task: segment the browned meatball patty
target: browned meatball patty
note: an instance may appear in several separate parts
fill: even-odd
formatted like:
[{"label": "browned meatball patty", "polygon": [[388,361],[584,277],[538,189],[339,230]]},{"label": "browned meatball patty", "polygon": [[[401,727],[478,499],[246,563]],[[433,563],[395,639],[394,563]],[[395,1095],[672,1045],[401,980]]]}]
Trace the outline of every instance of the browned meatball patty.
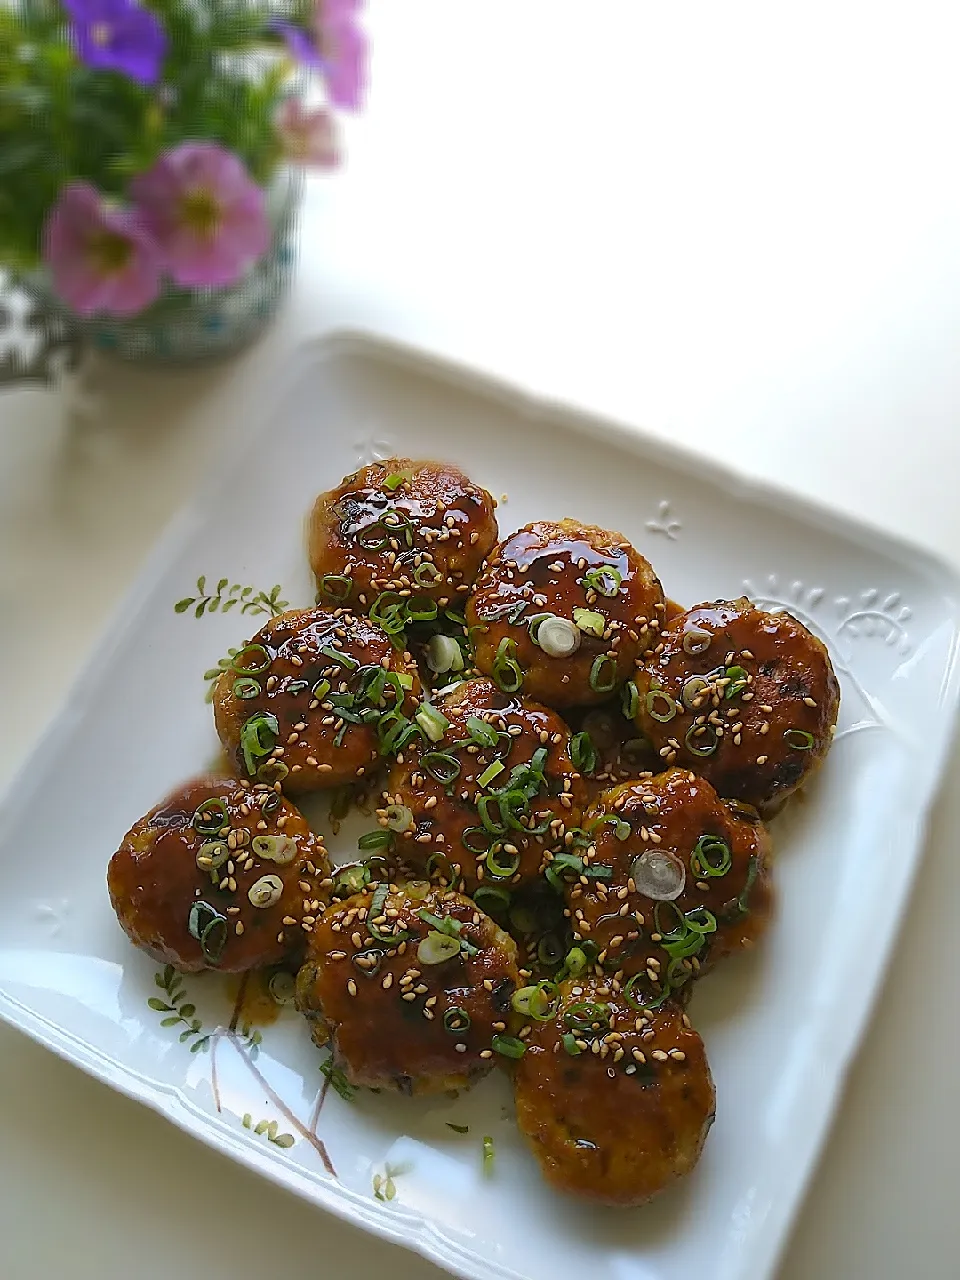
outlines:
[{"label": "browned meatball patty", "polygon": [[597,962],[607,971],[636,977],[632,987],[659,999],[676,994],[722,956],[750,945],[765,930],[772,908],[769,869],[770,841],[756,811],[736,801],[722,801],[708,782],[684,770],[672,769],[654,778],[617,786],[604,793],[583,819],[592,844],[578,852],[584,863],[582,874],[574,862],[562,871],[574,937],[597,947]]},{"label": "browned meatball patty", "polygon": [[388,636],[368,619],[346,611],[319,609],[289,611],[271,620],[243,648],[217,682],[214,695],[215,722],[221,739],[242,775],[279,782],[289,794],[337,786],[363,778],[380,759],[376,722],[381,712],[414,708],[420,696],[419,678],[412,657],[395,649]]},{"label": "browned meatball patty", "polygon": [[321,1046],[330,1044],[336,1064],[352,1084],[374,1088],[388,1087],[406,1094],[441,1092],[466,1086],[493,1068],[497,1035],[506,1030],[512,995],[519,982],[515,943],[467,898],[420,882],[401,887],[387,885],[353,896],[329,911],[310,939],[308,956],[297,978],[297,1005],[310,1022],[313,1039]]},{"label": "browned meatball patty", "polygon": [[641,662],[636,675],[636,722],[667,764],[686,765],[711,781],[721,795],[738,798],[768,812],[801,785],[821,763],[831,744],[839,708],[839,686],[825,645],[788,613],[767,613],[742,600],[700,605],[673,620],[661,633],[659,645]]},{"label": "browned meatball patty", "polygon": [[329,891],[328,864],[322,840],[311,831],[299,811],[268,786],[230,779],[198,779],[184,785],[133,825],[109,863],[107,879],[111,901],[119,921],[132,942],[159,961],[189,972],[210,969],[238,972],[299,957],[305,937],[301,922],[318,914]]},{"label": "browned meatball patty", "polygon": [[447,464],[396,458],[372,464],[345,478],[339,487],[318,496],[309,522],[309,557],[322,600],[332,603],[348,602],[366,612],[384,592],[399,593],[402,598],[425,597],[442,606],[453,605],[459,609],[489,551],[497,540],[496,503],[487,491],[472,483],[458,468]]},{"label": "browned meatball patty", "polygon": [[562,847],[566,826],[579,826],[584,794],[582,779],[570,760],[570,730],[553,711],[518,696],[504,694],[488,679],[461,682],[435,704],[444,729],[435,731],[435,741],[412,741],[391,770],[379,816],[382,824],[395,830],[394,852],[416,872],[462,883],[465,892],[473,894],[485,887],[511,890],[538,877],[546,849]]},{"label": "browned meatball patty", "polygon": [[526,526],[500,544],[489,558],[467,606],[467,620],[474,638],[477,667],[507,691],[519,691],[556,708],[604,702],[632,673],[635,662],[657,633],[665,607],[661,586],[649,563],[619,534],[565,519],[559,523],[539,522]]},{"label": "browned meatball patty", "polygon": [[545,1179],[556,1189],[607,1205],[639,1206],[696,1166],[715,1112],[715,1092],[702,1041],[678,1007],[669,1004],[654,1012],[633,1007],[614,980],[571,979],[561,985],[557,1009],[551,1020],[531,1024],[525,1050],[515,1067],[514,1082],[518,1125],[538,1161]]}]

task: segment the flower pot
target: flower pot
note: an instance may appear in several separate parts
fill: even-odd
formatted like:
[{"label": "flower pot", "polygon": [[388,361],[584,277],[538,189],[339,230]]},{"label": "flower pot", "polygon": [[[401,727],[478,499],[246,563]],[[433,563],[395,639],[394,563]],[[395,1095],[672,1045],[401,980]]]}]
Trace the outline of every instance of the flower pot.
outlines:
[{"label": "flower pot", "polygon": [[260,337],[276,313],[292,279],[297,253],[298,218],[304,183],[300,171],[282,171],[268,192],[268,211],[274,232],[269,249],[238,282],[228,287],[191,290],[169,285],[155,302],[135,316],[82,318],[74,314],[51,292],[47,273],[34,273],[23,283],[42,298],[44,309],[56,315],[84,343],[101,352],[127,361],[154,364],[191,364],[230,356]]}]

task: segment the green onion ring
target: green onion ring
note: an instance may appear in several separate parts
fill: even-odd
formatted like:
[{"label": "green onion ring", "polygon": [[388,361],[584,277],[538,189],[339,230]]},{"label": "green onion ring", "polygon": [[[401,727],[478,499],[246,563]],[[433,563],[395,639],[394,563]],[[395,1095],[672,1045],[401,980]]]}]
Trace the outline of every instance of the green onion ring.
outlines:
[{"label": "green onion ring", "polygon": [[[240,675],[258,675],[268,670],[272,663],[272,659],[268,651],[263,645],[251,643],[244,646],[234,657],[231,663],[232,669]],[[257,665],[245,664],[242,660],[244,656],[251,653],[255,655],[262,655],[262,661]]]},{"label": "green onion ring", "polygon": [[[652,689],[646,694],[645,701],[646,711],[653,719],[661,723],[666,723],[673,719],[678,713],[678,707],[673,698],[662,689]],[[666,711],[662,713],[655,709],[659,700],[666,705]]]},{"label": "green onion ring", "polygon": [[[590,686],[595,692],[602,693],[610,692],[615,688],[617,680],[617,662],[615,657],[609,653],[597,655],[591,668],[589,679]],[[604,675],[604,670],[608,665],[611,670],[609,676]]]},{"label": "green onion ring", "polygon": [[493,675],[494,679],[502,691],[508,693],[515,693],[522,687],[524,678],[522,669],[514,656],[516,652],[516,642],[505,636],[500,642],[495,657],[493,665]]},{"label": "green onion ring", "polygon": [[789,728],[783,733],[783,738],[791,748],[802,751],[811,750],[815,745],[815,741],[814,735],[806,731],[795,728]]}]

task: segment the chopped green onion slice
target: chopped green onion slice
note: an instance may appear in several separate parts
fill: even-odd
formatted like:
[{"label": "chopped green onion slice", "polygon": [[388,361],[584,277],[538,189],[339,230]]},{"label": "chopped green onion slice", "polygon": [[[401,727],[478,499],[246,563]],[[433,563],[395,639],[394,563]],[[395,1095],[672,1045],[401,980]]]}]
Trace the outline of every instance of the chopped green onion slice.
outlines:
[{"label": "chopped green onion slice", "polygon": [[721,915],[725,920],[735,920],[748,913],[748,908],[747,904],[750,894],[759,872],[759,860],[758,855],[752,854],[749,860],[744,887],[738,898],[724,905]]},{"label": "chopped green onion slice", "polygon": [[345,601],[350,595],[352,588],[352,580],[348,575],[334,574],[326,574],[320,580],[320,590],[323,595],[337,602]]},{"label": "chopped green onion slice", "polygon": [[683,864],[677,856],[668,850],[656,848],[649,848],[634,859],[629,872],[638,893],[658,902],[672,902],[682,893],[686,882],[686,872]]},{"label": "chopped green onion slice", "polygon": [[394,920],[385,917],[385,906],[389,892],[388,884],[382,883],[375,889],[366,918],[367,930],[376,941],[389,947],[396,946],[414,936],[408,930],[400,929]]},{"label": "chopped green onion slice", "polygon": [[686,653],[695,656],[705,652],[711,644],[712,636],[709,631],[694,626],[687,629],[684,634],[682,641],[682,647]]},{"label": "chopped green onion slice", "polygon": [[612,691],[616,685],[617,675],[617,662],[615,657],[609,653],[597,655],[592,666],[589,677],[590,686],[595,692],[604,693]]},{"label": "chopped green onion slice", "polygon": [[473,826],[465,829],[462,834],[461,841],[464,847],[472,854],[479,857],[486,855],[489,851],[493,842],[494,833],[481,826]]},{"label": "chopped green onion slice", "polygon": [[522,1041],[515,1037],[506,1035],[497,1034],[491,1038],[491,1048],[496,1052],[504,1056],[514,1059],[519,1059],[524,1055],[526,1048]]},{"label": "chopped green onion slice", "polygon": [[684,682],[681,692],[681,701],[687,709],[693,711],[697,710],[703,691],[710,688],[709,682],[701,676],[695,675],[690,677]]},{"label": "chopped green onion slice", "polygon": [[230,821],[225,801],[217,797],[211,797],[200,804],[193,814],[192,825],[199,833],[207,835],[218,835]]},{"label": "chopped green onion slice", "polygon": [[421,758],[420,762],[423,768],[436,780],[445,786],[451,783],[459,776],[462,767],[456,757],[446,752],[432,751],[424,754]]},{"label": "chopped green onion slice", "polygon": [[402,833],[410,829],[414,822],[412,810],[406,805],[391,804],[386,807],[385,818],[387,828],[391,831]]},{"label": "chopped green onion slice", "polygon": [[317,681],[312,690],[312,695],[317,701],[322,702],[330,692],[331,687],[330,680],[322,679]]},{"label": "chopped green onion slice", "polygon": [[530,627],[530,635],[547,656],[560,659],[571,656],[579,649],[581,641],[577,626],[567,619],[551,614],[542,616],[536,628]]},{"label": "chopped green onion slice", "polygon": [[[656,931],[666,940],[677,940],[683,937],[687,930],[684,916],[681,910],[676,906],[672,900],[660,900],[655,908],[653,918]],[[661,913],[665,910],[671,912],[675,923],[668,927],[665,923]]]},{"label": "chopped green onion slice", "polygon": [[586,953],[579,947],[573,947],[567,954],[564,961],[564,967],[568,976],[572,977],[576,977],[582,974],[587,968],[589,963]]},{"label": "chopped green onion slice", "polygon": [[645,700],[646,712],[654,719],[661,723],[667,723],[677,715],[678,709],[677,705],[673,698],[662,689],[651,689],[646,695]]},{"label": "chopped green onion slice", "polygon": [[352,894],[359,892],[370,882],[370,872],[367,866],[361,865],[354,865],[341,868],[337,873],[335,879],[335,891],[340,894],[345,892]]},{"label": "chopped green onion slice", "polygon": [[384,483],[386,488],[392,492],[402,486],[409,477],[403,473],[392,473],[386,477]]},{"label": "chopped green onion slice", "polygon": [[425,560],[415,568],[413,576],[414,580],[420,587],[429,587],[441,579],[442,575],[436,565],[429,561]]},{"label": "chopped green onion slice", "polygon": [[742,666],[731,666],[726,668],[725,677],[731,682],[726,686],[724,696],[725,700],[729,700],[737,696],[747,688],[749,683],[748,674]]},{"label": "chopped green onion slice", "polygon": [[479,745],[487,747],[495,747],[499,739],[498,731],[485,721],[472,715],[466,722],[466,726],[471,738]]},{"label": "chopped green onion slice", "polygon": [[331,645],[326,645],[320,647],[320,653],[324,656],[348,670],[356,670],[361,665],[355,658]]},{"label": "chopped green onion slice", "polygon": [[280,781],[288,775],[289,769],[287,765],[280,760],[268,759],[257,767],[256,774],[258,779],[271,785]]},{"label": "chopped green onion slice", "polygon": [[404,608],[405,617],[409,622],[431,621],[437,618],[438,608],[436,602],[424,596],[409,597]]},{"label": "chopped green onion slice", "polygon": [[477,801],[478,814],[485,830],[495,835],[500,834],[505,834],[508,828],[507,807],[504,795],[499,794],[480,797]]},{"label": "chopped green onion slice", "polygon": [[362,851],[369,851],[389,847],[392,839],[390,832],[381,829],[377,829],[360,836],[357,842],[358,849]]},{"label": "chopped green onion slice", "polygon": [[720,743],[720,738],[712,724],[707,723],[703,725],[693,725],[687,731],[684,738],[684,742],[688,750],[694,755],[700,757],[706,757],[715,753]]},{"label": "chopped green onion slice", "polygon": [[417,711],[414,718],[429,740],[435,743],[442,739],[446,730],[450,726],[450,722],[438,709],[428,702],[424,702]]},{"label": "chopped green onion slice", "polygon": [[783,735],[784,739],[790,747],[796,750],[811,750],[815,745],[815,738],[811,733],[795,728],[788,728]]},{"label": "chopped green onion slice", "polygon": [[624,716],[631,721],[635,719],[639,708],[639,692],[636,684],[632,679],[626,683],[622,692],[622,708]]},{"label": "chopped green onion slice", "polygon": [[[270,667],[272,659],[266,648],[260,644],[247,644],[234,657],[231,664],[234,671],[241,675],[255,675],[262,674]],[[249,654],[251,660],[246,660]]]},{"label": "chopped green onion slice", "polygon": [[655,1011],[664,1005],[670,994],[669,986],[659,993],[650,992],[644,985],[645,974],[635,974],[622,990],[626,1002],[637,1011]]},{"label": "chopped green onion slice", "polygon": [[403,631],[406,620],[404,598],[394,591],[385,591],[378,596],[371,606],[369,612],[370,619],[389,635],[394,635]]},{"label": "chopped green onion slice", "polygon": [[501,761],[496,760],[486,767],[477,779],[478,785],[485,787],[503,772],[505,767]]},{"label": "chopped green onion slice", "polygon": [[488,1176],[492,1173],[495,1160],[495,1151],[493,1137],[485,1135],[482,1141],[483,1163],[482,1165],[484,1174]]},{"label": "chopped green onion slice", "polygon": [[[226,843],[222,840],[207,840],[199,849],[196,857],[197,865],[203,870],[212,873],[230,859],[231,853]],[[219,875],[214,880],[219,882]]]},{"label": "chopped green onion slice", "polygon": [[508,879],[516,873],[520,865],[521,857],[519,852],[508,854],[494,846],[488,852],[485,859],[485,865],[487,874],[498,879]]},{"label": "chopped green onion slice", "polygon": [[461,950],[461,944],[459,939],[437,930],[431,930],[420,942],[417,949],[418,960],[423,964],[434,965],[442,963],[459,955]]},{"label": "chopped green onion slice", "polygon": [[510,909],[511,895],[509,890],[498,886],[482,885],[475,890],[473,897],[478,908],[491,916],[501,916]]},{"label": "chopped green onion slice", "polygon": [[447,1009],[444,1013],[442,1021],[445,1029],[452,1034],[458,1034],[468,1031],[471,1025],[471,1019],[467,1010],[459,1007]]},{"label": "chopped green onion slice", "polygon": [[557,984],[546,979],[538,983],[518,989],[512,996],[512,1007],[516,1012],[539,1021],[548,1021],[556,1008],[558,989]]},{"label": "chopped green onion slice", "polygon": [[697,907],[686,913],[685,917],[688,928],[702,934],[717,932],[717,921],[712,912],[702,906]]},{"label": "chopped green onion slice", "polygon": [[232,687],[232,691],[235,697],[245,700],[257,697],[262,691],[260,683],[255,678],[243,676],[235,679]]},{"label": "chopped green onion slice", "polygon": [[606,628],[606,621],[601,613],[583,608],[574,608],[573,613],[574,623],[579,631],[599,638],[603,636]]},{"label": "chopped green onion slice", "polygon": [[464,666],[463,654],[459,643],[453,637],[437,634],[430,639],[425,648],[424,654],[428,667],[437,674],[442,673],[462,670]]},{"label": "chopped green onion slice", "polygon": [[290,837],[283,835],[260,835],[254,837],[251,842],[252,851],[258,858],[273,862],[279,865],[286,865],[293,861],[297,853],[297,846],[295,841]]},{"label": "chopped green onion slice", "polygon": [[589,569],[584,575],[583,583],[601,595],[611,598],[617,595],[622,581],[622,575],[616,567],[604,565]]},{"label": "chopped green onion slice", "polygon": [[570,745],[570,757],[575,769],[581,773],[591,774],[596,770],[598,762],[598,754],[589,732],[581,731],[572,737]]},{"label": "chopped green onion slice", "polygon": [[577,1056],[583,1052],[573,1033],[568,1031],[562,1034],[562,1043],[565,1050],[570,1056]]},{"label": "chopped green onion slice", "polygon": [[588,1001],[580,1001],[567,1008],[564,1012],[564,1021],[571,1030],[582,1033],[597,1032],[601,1029],[609,1029],[610,1021],[610,1015],[608,1006]]},{"label": "chopped green onion slice", "polygon": [[500,642],[495,657],[493,667],[493,677],[503,692],[515,693],[522,687],[524,676],[521,668],[515,658],[516,648],[516,642],[505,636]]},{"label": "chopped green onion slice", "polygon": [[202,900],[191,903],[187,925],[189,933],[199,942],[204,957],[212,963],[217,963],[222,955],[228,936],[228,919],[208,903]]},{"label": "chopped green onion slice", "polygon": [[728,873],[732,865],[732,856],[728,843],[717,836],[703,835],[698,840],[691,855],[690,863],[693,874],[698,878],[722,877]]},{"label": "chopped green onion slice", "polygon": [[452,888],[461,880],[459,864],[453,864],[445,853],[435,851],[428,859],[425,870],[427,876],[432,879],[435,877]]}]

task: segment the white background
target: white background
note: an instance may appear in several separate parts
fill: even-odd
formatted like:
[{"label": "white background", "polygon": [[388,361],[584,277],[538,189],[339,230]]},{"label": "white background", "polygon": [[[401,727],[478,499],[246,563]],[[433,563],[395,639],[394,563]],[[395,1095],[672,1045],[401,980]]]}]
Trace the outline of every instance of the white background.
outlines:
[{"label": "white background", "polygon": [[[175,377],[100,366],[90,377],[98,398],[91,414],[47,392],[0,393],[0,772],[9,777],[51,714],[164,524],[230,446],[252,386],[283,378],[284,356],[301,337],[343,325],[367,327],[416,342],[677,439],[870,519],[960,561],[960,165],[956,6],[946,3],[650,3],[628,0],[380,0],[369,5],[376,60],[368,112],[348,131],[348,169],[309,188],[303,227],[303,260],[294,298],[268,339],[240,362]],[[434,1268],[360,1234],[263,1183],[0,1026],[0,1275],[6,1280],[233,1279],[239,1275],[437,1277]],[[784,1263],[781,1280],[942,1280],[960,1271],[958,1005],[960,880],[960,752],[952,764],[896,959]]]}]

